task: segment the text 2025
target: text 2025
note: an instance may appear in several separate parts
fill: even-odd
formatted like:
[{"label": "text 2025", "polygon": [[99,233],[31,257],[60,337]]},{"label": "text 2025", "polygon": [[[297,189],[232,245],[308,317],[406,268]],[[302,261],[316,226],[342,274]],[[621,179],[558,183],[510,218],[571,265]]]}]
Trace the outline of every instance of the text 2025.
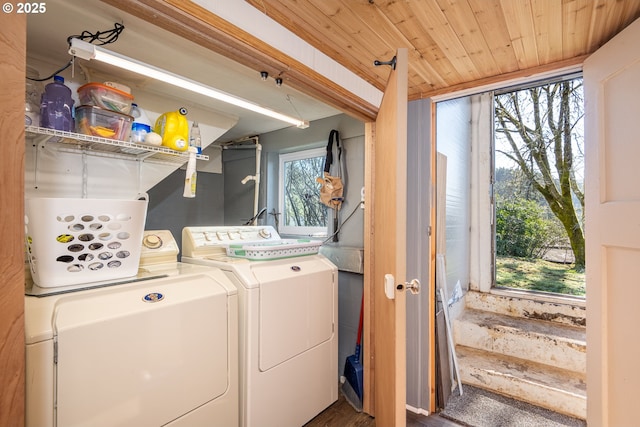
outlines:
[{"label": "text 2025", "polygon": [[40,14],[46,12],[46,2],[32,2],[30,3],[16,3],[16,13],[21,14]]}]

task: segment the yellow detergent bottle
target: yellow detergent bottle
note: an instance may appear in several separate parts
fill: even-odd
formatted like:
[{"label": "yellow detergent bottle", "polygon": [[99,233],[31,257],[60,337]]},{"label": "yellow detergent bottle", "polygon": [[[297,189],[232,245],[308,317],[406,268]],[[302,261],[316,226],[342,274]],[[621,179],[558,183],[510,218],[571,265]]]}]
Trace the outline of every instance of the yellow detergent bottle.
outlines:
[{"label": "yellow detergent bottle", "polygon": [[177,151],[187,151],[189,144],[189,129],[188,120],[186,119],[187,109],[183,107],[176,111],[168,112],[159,116],[155,123],[154,132],[155,132],[162,136],[162,145],[166,146]]}]

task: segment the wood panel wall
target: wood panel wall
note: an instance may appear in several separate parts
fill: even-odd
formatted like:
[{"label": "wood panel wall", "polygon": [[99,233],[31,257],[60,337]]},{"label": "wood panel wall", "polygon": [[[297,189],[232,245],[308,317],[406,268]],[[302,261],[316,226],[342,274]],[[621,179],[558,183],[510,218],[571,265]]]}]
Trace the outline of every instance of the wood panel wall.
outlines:
[{"label": "wood panel wall", "polygon": [[25,359],[24,332],[24,227],[23,223],[24,209],[24,123],[26,40],[26,16],[14,13],[0,13],[0,49],[3,53],[0,57],[0,74],[2,78],[2,88],[0,92],[0,129],[1,133],[0,178],[0,235],[2,239],[0,246],[0,426],[20,427],[24,425]]}]

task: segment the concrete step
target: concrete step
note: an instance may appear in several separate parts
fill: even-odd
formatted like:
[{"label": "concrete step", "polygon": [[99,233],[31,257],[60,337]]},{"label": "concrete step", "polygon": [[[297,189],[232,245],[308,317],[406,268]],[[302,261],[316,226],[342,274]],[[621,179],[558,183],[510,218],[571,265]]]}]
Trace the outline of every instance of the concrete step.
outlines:
[{"label": "concrete step", "polygon": [[586,373],[586,332],[585,328],[578,327],[538,320],[513,317],[489,312],[466,308],[462,313],[453,323],[454,340],[456,344],[544,364],[554,367],[558,367],[584,374]]},{"label": "concrete step", "polygon": [[567,415],[586,420],[586,378],[584,374],[571,371],[517,358],[458,345],[456,351],[464,393],[464,384],[468,384],[523,401]]},{"label": "concrete step", "polygon": [[483,293],[470,290],[465,296],[465,306],[472,309],[495,312],[501,314],[528,319],[542,320],[577,327],[586,327],[586,309],[584,300],[571,297],[554,297],[546,300],[540,295],[517,291],[511,291],[501,294]]}]

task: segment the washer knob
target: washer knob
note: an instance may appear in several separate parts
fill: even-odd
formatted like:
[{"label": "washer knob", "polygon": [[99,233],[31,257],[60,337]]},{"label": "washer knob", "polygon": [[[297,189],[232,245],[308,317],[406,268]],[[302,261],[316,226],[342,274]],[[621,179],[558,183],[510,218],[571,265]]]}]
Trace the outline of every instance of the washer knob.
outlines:
[{"label": "washer knob", "polygon": [[150,235],[145,236],[143,240],[143,245],[148,248],[151,249],[155,249],[159,248],[162,244],[162,241],[160,237],[154,234],[150,234]]},{"label": "washer knob", "polygon": [[272,236],[270,231],[268,229],[264,228],[262,229],[260,229],[258,234],[259,234],[260,237],[267,239],[271,237]]}]

